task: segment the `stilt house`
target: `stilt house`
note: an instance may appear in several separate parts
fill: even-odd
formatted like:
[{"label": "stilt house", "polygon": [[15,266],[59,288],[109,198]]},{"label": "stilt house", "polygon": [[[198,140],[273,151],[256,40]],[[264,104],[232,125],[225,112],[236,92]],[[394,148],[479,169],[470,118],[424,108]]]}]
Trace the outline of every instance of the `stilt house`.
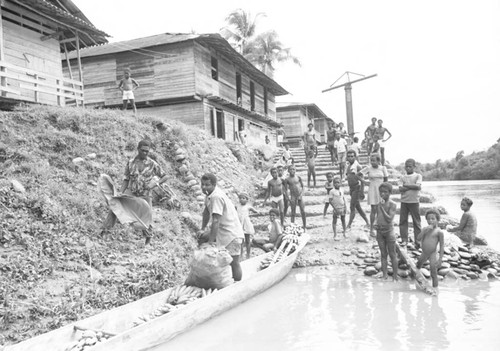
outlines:
[{"label": "stilt house", "polygon": [[304,133],[308,128],[308,123],[313,123],[317,136],[318,141],[322,142],[326,142],[326,133],[329,123],[334,121],[324,113],[316,104],[312,103],[307,104],[303,103],[280,103],[277,108],[277,112],[278,118],[283,125],[284,133],[284,143],[294,147],[298,146],[301,139]]},{"label": "stilt house", "polygon": [[21,101],[57,105],[65,105],[68,99],[73,103],[83,102],[83,90],[81,70],[77,62],[75,71],[65,79],[61,62],[61,53],[73,50],[78,54],[81,48],[107,42],[105,33],[97,29],[70,0],[0,0],[0,13],[1,17],[0,36],[0,107],[6,108]]},{"label": "stilt house", "polygon": [[[244,128],[247,142],[253,144],[265,144],[265,135],[269,136],[270,140],[276,142],[276,132],[280,125],[276,115],[275,96],[289,94],[277,82],[260,71],[230,46],[228,42],[218,34],[177,34],[165,33],[158,35],[93,47],[82,50],[80,54],[83,70],[86,106],[119,108],[122,104],[122,95],[117,87],[125,69],[130,69],[132,78],[136,79],[141,86],[134,92],[139,114],[146,113],[170,120],[175,120],[202,128],[219,138],[231,141],[238,141],[238,132]],[[70,55],[71,69],[75,70],[77,57],[74,53]]]}]

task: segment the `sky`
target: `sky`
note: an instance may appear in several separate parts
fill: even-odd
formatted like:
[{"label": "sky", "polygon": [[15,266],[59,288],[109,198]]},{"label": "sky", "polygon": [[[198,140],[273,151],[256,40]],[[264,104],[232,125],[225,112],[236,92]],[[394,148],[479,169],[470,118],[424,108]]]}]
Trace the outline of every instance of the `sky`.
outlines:
[{"label": "sky", "polygon": [[301,62],[301,67],[288,62],[278,65],[274,79],[292,94],[277,98],[278,102],[314,103],[333,120],[346,123],[345,96],[343,88],[321,93],[347,71],[367,76],[377,73],[377,77],[353,84],[352,89],[355,132],[363,133],[373,116],[381,119],[393,136],[386,144],[386,159],[393,164],[398,164],[411,157],[422,163],[453,158],[460,149],[467,153],[485,150],[500,138],[500,6],[500,0],[422,0],[418,1],[396,0],[323,0],[298,1],[294,0],[211,1],[201,0],[180,1],[148,0],[137,1],[125,0],[72,0],[96,27],[111,35],[110,42],[133,39],[166,32],[177,33],[217,33],[224,26],[227,15],[235,9],[241,8],[254,14],[261,12],[267,14],[259,20],[260,31],[275,29],[281,40]]}]

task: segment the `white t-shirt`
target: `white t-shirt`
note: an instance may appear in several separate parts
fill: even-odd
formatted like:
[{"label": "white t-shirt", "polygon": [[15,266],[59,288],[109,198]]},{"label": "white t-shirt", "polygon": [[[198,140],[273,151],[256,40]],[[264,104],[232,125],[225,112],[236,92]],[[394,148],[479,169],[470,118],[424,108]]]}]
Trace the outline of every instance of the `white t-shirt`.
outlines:
[{"label": "white t-shirt", "polygon": [[346,152],[346,149],[347,143],[344,138],[340,138],[340,139],[335,141],[334,146],[337,150],[337,153],[342,153]]}]

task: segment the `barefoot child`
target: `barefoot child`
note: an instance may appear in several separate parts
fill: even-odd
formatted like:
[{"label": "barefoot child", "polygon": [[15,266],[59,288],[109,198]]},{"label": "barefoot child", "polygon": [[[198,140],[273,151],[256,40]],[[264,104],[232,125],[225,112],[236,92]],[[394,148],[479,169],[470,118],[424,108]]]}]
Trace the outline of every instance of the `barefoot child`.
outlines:
[{"label": "barefoot child", "polygon": [[401,197],[399,228],[403,247],[408,243],[408,218],[410,214],[412,218],[415,246],[418,250],[419,246],[417,238],[421,231],[421,220],[419,206],[419,193],[421,189],[422,180],[422,176],[414,171],[416,164],[415,159],[407,159],[405,165],[406,175],[401,176],[400,181],[401,186],[399,186]]},{"label": "barefoot child", "polygon": [[[239,199],[240,203],[236,207],[241,225],[242,225],[244,234],[246,251],[246,258],[248,259],[250,256],[250,251],[251,241],[252,237],[255,233],[254,227],[250,219],[250,212],[257,213],[259,212],[249,204],[249,195],[245,192],[239,193]],[[241,258],[243,255],[243,245],[241,248]]]},{"label": "barefoot child", "polygon": [[339,177],[335,177],[333,181],[334,187],[330,192],[329,197],[330,203],[333,208],[333,216],[332,225],[334,236],[334,240],[337,241],[337,233],[336,229],[337,221],[338,217],[340,217],[342,225],[344,238],[346,238],[346,224],[345,220],[346,210],[346,202],[342,191],[340,188],[341,184],[341,180]]},{"label": "barefoot child", "polygon": [[334,181],[334,176],[333,172],[329,172],[326,174],[327,180],[325,184],[326,194],[324,209],[324,217],[326,217],[328,206],[329,208],[330,202],[330,196],[329,198],[330,191],[334,188],[333,179]]},{"label": "barefoot child", "polygon": [[301,214],[304,231],[306,230],[306,219],[304,206],[304,202],[302,198],[303,193],[304,189],[303,183],[300,177],[295,174],[296,172],[295,166],[291,166],[289,169],[289,176],[286,178],[285,183],[286,191],[289,191],[290,198],[291,216],[291,222],[295,223],[296,207],[298,203]]},{"label": "barefoot child", "polygon": [[270,199],[272,208],[279,208],[279,214],[282,226],[284,222],[284,215],[283,186],[282,179],[278,177],[278,173],[277,168],[273,167],[270,171],[272,179],[268,181],[267,193],[263,203],[266,204],[267,200]]},{"label": "barefoot child", "polygon": [[269,235],[268,238],[257,238],[253,240],[254,245],[261,248],[266,252],[277,249],[281,243],[283,235],[282,232],[282,228],[280,223],[278,219],[279,213],[278,209],[271,209],[269,212],[269,216],[270,222],[268,225],[268,231]]},{"label": "barefoot child", "polygon": [[282,187],[283,199],[284,205],[283,216],[286,217],[288,208],[290,202],[288,193],[285,186],[284,182],[286,178],[285,174],[285,170],[284,166],[279,165],[277,168],[278,176],[282,181]]},{"label": "barefoot child", "polygon": [[367,226],[369,226],[369,222],[367,217],[360,204],[360,200],[364,200],[364,181],[362,177],[358,174],[361,171],[362,167],[356,159],[356,154],[354,150],[349,150],[347,153],[347,157],[346,178],[349,186],[350,196],[350,215],[348,224],[346,228],[351,228],[351,226],[355,217],[356,209],[365,222]]},{"label": "barefoot child", "polygon": [[[438,226],[440,218],[439,212],[433,209],[431,209],[426,212],[425,217],[429,226],[424,228],[417,238],[421,243],[422,252],[417,262],[417,268],[421,269],[423,264],[428,260],[430,261],[430,269],[433,285],[434,288],[438,287],[438,281],[437,270],[441,265],[444,252],[444,234]],[[436,253],[438,243],[440,247],[438,260],[436,260]]]},{"label": "barefoot child", "polygon": [[124,78],[120,82],[118,87],[122,93],[123,106],[123,110],[126,110],[129,100],[132,105],[134,113],[135,115],[137,112],[134,95],[133,91],[139,87],[139,83],[135,79],[131,78],[130,70],[126,69],[124,73]]},{"label": "barefoot child", "polygon": [[393,219],[396,213],[396,203],[390,199],[390,195],[392,192],[392,184],[385,182],[379,186],[379,189],[381,200],[377,207],[377,227],[376,225],[377,232],[376,236],[381,256],[382,276],[383,280],[388,278],[388,265],[387,256],[389,255],[391,260],[393,271],[393,280],[398,281],[398,265],[395,246],[396,244],[396,237],[394,232]]},{"label": "barefoot child", "polygon": [[317,154],[317,147],[315,150],[311,150],[308,152],[308,156],[306,160],[308,168],[307,175],[307,180],[308,188],[310,188],[310,182],[312,176],[314,188],[316,187],[316,179],[315,166],[315,162]]},{"label": "barefoot child", "polygon": [[375,237],[374,226],[377,215],[377,208],[380,201],[380,196],[379,187],[383,182],[387,182],[388,178],[388,173],[386,167],[380,165],[380,156],[375,154],[370,156],[370,166],[366,166],[360,171],[362,175],[368,176],[370,182],[368,192],[368,196],[367,203],[371,206],[370,219],[370,235]]},{"label": "barefoot child", "polygon": [[345,165],[346,159],[347,143],[342,133],[338,131],[336,137],[337,139],[335,143],[335,147],[337,151],[337,158],[339,165],[340,176],[341,180],[344,175]]},{"label": "barefoot child", "polygon": [[464,212],[461,218],[459,225],[448,229],[446,229],[450,232],[458,232],[457,236],[458,236],[463,240],[469,241],[470,248],[474,246],[474,240],[476,235],[477,229],[477,221],[476,217],[470,210],[471,206],[473,205],[473,201],[465,196],[461,201],[461,208]]}]

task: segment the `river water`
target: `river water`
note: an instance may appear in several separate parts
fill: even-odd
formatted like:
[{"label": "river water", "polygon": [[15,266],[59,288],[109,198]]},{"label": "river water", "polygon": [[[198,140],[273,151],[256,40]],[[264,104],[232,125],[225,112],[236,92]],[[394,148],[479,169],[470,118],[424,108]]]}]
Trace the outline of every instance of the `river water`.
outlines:
[{"label": "river water", "polygon": [[[439,293],[436,297],[429,296],[418,290],[410,280],[394,283],[363,276],[353,276],[339,271],[338,267],[311,267],[300,269],[294,269],[281,283],[235,308],[203,324],[156,349],[164,351],[185,350],[314,350],[444,350],[500,350],[500,281],[455,281],[447,280],[440,282]],[[478,218],[480,232],[499,250],[500,242],[496,234],[500,225],[500,182],[424,182],[425,190],[436,195],[440,203],[448,209],[451,215],[458,218],[462,215],[459,207],[460,199],[466,195],[474,200],[473,209]]]},{"label": "river water", "polygon": [[482,235],[487,239],[490,246],[500,252],[500,180],[488,181],[468,181],[424,182],[421,190],[432,193],[437,199],[436,204],[440,204],[446,208],[451,216],[460,219],[462,212],[460,208],[460,202],[463,197],[466,196],[472,199],[474,203],[470,210],[476,215],[478,222],[478,233]]}]

